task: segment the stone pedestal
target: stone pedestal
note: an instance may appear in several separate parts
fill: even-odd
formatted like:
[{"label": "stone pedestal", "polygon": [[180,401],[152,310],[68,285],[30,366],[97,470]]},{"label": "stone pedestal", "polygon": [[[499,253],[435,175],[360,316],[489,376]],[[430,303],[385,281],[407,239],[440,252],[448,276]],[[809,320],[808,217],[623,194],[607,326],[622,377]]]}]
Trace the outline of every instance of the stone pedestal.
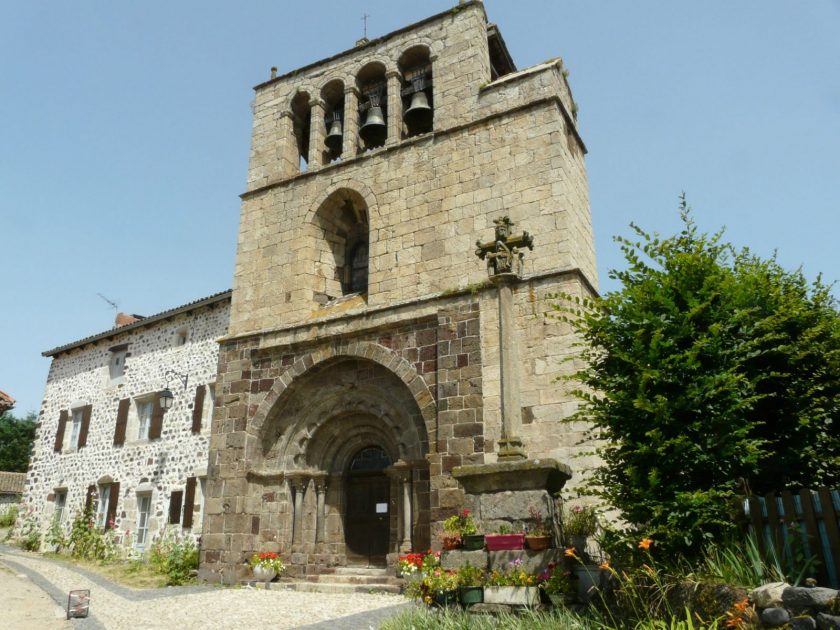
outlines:
[{"label": "stone pedestal", "polygon": [[[554,516],[554,494],[563,487],[572,474],[569,467],[552,459],[542,459],[510,460],[487,464],[459,466],[453,469],[452,474],[465,490],[465,506],[470,508],[485,534],[497,531],[500,526],[508,526],[513,532],[524,531],[532,521],[530,507],[538,509],[546,521],[551,522]],[[559,532],[555,532],[555,540],[559,539]]]}]

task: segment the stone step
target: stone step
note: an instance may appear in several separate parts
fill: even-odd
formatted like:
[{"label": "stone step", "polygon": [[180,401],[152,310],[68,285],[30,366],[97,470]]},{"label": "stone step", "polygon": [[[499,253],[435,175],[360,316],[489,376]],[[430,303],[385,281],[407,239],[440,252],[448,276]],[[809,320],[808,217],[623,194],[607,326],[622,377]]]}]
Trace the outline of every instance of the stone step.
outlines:
[{"label": "stone step", "polygon": [[[401,590],[400,585],[386,584],[363,584],[329,583],[301,581],[288,581],[286,582],[273,582],[269,584],[269,590],[289,590],[301,592],[330,593],[384,593],[399,594]],[[261,582],[255,583],[251,582],[250,585],[256,588],[265,588],[265,583]]]},{"label": "stone step", "polygon": [[318,576],[317,583],[334,583],[357,584],[389,584],[400,585],[402,580],[393,576],[377,575],[339,574],[323,574]]},{"label": "stone step", "polygon": [[385,568],[375,567],[356,567],[351,566],[347,567],[336,567],[335,570],[334,575],[356,575],[379,576],[385,577],[393,574],[393,572]]}]

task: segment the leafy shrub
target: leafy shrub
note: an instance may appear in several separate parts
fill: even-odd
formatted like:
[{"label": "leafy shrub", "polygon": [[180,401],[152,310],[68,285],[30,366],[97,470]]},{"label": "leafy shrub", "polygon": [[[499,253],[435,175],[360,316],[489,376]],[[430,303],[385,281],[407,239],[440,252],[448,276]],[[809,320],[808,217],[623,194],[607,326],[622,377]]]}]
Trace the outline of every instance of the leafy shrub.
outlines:
[{"label": "leafy shrub", "polygon": [[0,527],[11,527],[14,525],[18,515],[19,509],[19,505],[10,505],[4,512],[0,513]]},{"label": "leafy shrub", "polygon": [[118,555],[112,530],[103,530],[96,527],[92,504],[77,512],[72,523],[68,543],[71,556],[77,558],[104,563],[116,559]]},{"label": "leafy shrub", "polygon": [[168,585],[179,585],[189,582],[192,578],[192,572],[198,568],[199,556],[199,551],[193,539],[188,536],[182,536],[173,528],[166,528],[160,538],[152,544],[149,554],[149,561],[155,570],[166,577]]},{"label": "leafy shrub", "polygon": [[41,539],[40,526],[32,508],[27,506],[25,513],[16,515],[17,528],[16,541],[19,546],[25,550],[30,551],[39,551],[41,544]]}]

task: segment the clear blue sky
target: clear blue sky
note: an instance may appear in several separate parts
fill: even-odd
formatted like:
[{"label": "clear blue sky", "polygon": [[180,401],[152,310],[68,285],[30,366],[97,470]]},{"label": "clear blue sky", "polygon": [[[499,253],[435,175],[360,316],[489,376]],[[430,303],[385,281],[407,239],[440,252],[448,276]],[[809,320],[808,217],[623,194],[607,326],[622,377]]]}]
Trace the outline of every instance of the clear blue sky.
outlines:
[{"label": "clear blue sky", "polygon": [[[113,311],[96,293],[117,301],[123,311],[148,315],[231,287],[240,194],[244,189],[249,144],[251,87],[268,78],[272,64],[284,72],[351,47],[361,34],[363,12],[372,38],[453,6],[457,0],[267,1],[150,1],[146,2],[7,0],[0,5],[0,263],[3,299],[0,332],[0,387],[18,399],[17,413],[39,409],[49,362],[40,352],[112,327]],[[665,234],[676,229],[678,194],[686,190],[701,227],[712,232],[725,224],[729,240],[768,256],[776,248],[783,265],[836,281],[840,274],[840,0],[740,0],[688,1],[486,0],[489,18],[498,24],[520,69],[560,55],[570,70],[581,133],[589,149],[588,172],[602,290],[611,288],[605,272],[623,262],[611,236],[627,233],[630,220]]]}]

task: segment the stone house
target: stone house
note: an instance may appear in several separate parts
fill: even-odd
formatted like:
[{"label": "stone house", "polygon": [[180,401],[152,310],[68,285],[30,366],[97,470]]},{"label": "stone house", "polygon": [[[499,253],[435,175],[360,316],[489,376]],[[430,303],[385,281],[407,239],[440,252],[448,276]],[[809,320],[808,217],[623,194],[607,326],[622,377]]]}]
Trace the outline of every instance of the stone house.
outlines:
[{"label": "stone house", "polygon": [[0,516],[8,511],[12,506],[16,506],[20,501],[24,492],[26,473],[6,472],[0,471]]},{"label": "stone house", "polygon": [[[24,501],[38,514],[44,531],[56,520],[67,531],[74,515],[91,503],[99,526],[112,527],[123,542],[142,549],[169,523],[197,536],[201,531],[211,414],[215,391],[218,338],[227,331],[230,299],[229,290],[146,318],[118,314],[115,328],[42,353],[52,359],[37,425]],[[165,390],[171,395],[169,409],[160,394]]]},{"label": "stone house", "polygon": [[210,443],[200,575],[208,579],[236,579],[248,572],[244,562],[255,550],[277,550],[286,554],[292,575],[312,577],[349,565],[382,566],[393,553],[435,545],[441,522],[469,500],[452,470],[510,460],[559,460],[573,476],[589,463],[579,455],[580,429],[558,422],[575,411],[574,398],[555,378],[572,367],[575,340],[567,327],[544,316],[551,293],[592,296],[597,286],[583,144],[576,127],[575,107],[561,59],[518,71],[481,1],[466,1],[447,11],[318,62],[270,79],[256,87],[247,187],[243,193],[229,332],[220,342],[217,400]]}]

